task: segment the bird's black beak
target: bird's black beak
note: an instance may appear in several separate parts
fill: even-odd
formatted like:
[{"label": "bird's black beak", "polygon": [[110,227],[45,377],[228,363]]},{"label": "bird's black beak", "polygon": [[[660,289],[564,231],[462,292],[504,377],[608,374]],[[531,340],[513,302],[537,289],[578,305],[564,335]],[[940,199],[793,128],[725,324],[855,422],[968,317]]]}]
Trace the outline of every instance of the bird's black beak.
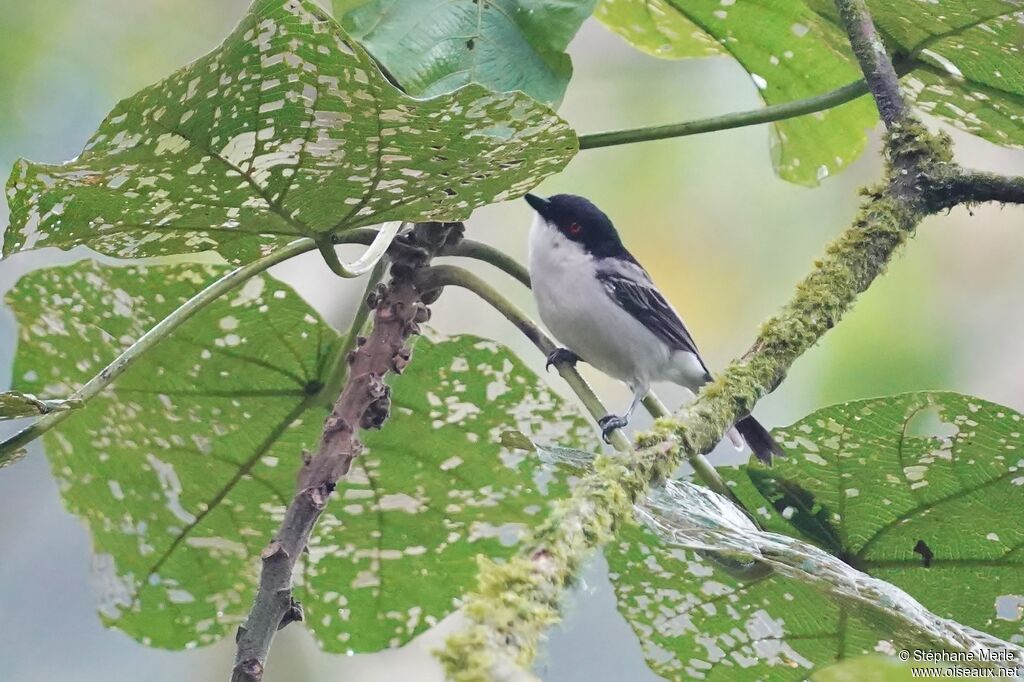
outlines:
[{"label": "bird's black beak", "polygon": [[550,203],[547,199],[528,193],[523,196],[524,198],[530,205],[541,217],[546,219],[549,217],[550,209]]}]

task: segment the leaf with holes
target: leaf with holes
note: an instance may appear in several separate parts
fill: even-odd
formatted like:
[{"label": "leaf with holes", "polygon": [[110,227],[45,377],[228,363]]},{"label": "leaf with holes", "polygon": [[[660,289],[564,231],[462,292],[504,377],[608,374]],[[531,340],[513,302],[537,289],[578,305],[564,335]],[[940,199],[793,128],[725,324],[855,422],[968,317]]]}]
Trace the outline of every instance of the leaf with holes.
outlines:
[{"label": "leaf with holes", "polygon": [[411,95],[434,96],[452,91],[469,83],[478,83],[496,92],[521,91],[537,100],[556,106],[561,101],[572,73],[571,61],[565,50],[585,19],[593,12],[598,0],[334,0],[334,11],[343,27],[366,47]]},{"label": "leaf with holes", "polygon": [[[869,4],[876,24],[890,51],[894,52],[897,69],[906,75],[903,79],[906,93],[920,110],[933,115],[958,128],[1000,145],[1015,147],[1024,146],[1024,72],[1020,68],[1020,50],[1024,40],[1024,3],[1019,0],[943,0],[940,4],[913,0],[871,0]],[[831,0],[807,0],[824,17],[837,23],[836,7]]]},{"label": "leaf with holes", "polygon": [[214,250],[232,261],[246,261],[299,236],[315,236],[393,220],[463,220],[475,207],[517,196],[565,165],[578,148],[574,133],[555,113],[521,93],[495,94],[475,84],[431,101],[411,99],[386,82],[371,58],[310,0],[257,0],[233,34],[214,52],[118,104],[77,159],[59,166],[17,161],[7,186],[12,226],[5,235],[4,253],[48,246],[68,248],[82,244],[117,257],[140,257]]},{"label": "leaf with holes", "polygon": [[[317,442],[326,397],[318,395],[338,347],[337,335],[291,290],[264,274],[197,314],[54,431],[43,438],[67,508],[87,521],[93,538],[104,619],[143,642],[168,649],[215,641],[240,620],[251,602],[259,552],[274,531],[293,490],[301,448]],[[19,342],[13,371],[15,387],[44,396],[70,394],[157,322],[226,269],[200,265],[115,268],[84,261],[72,266],[42,270],[25,276],[7,298],[19,321]]]},{"label": "leaf with holes", "polygon": [[[903,588],[933,612],[1006,639],[1024,634],[1024,424],[1018,412],[983,400],[952,393],[913,393],[838,405],[819,410],[794,425],[772,432],[789,455],[768,470],[752,465],[746,470],[760,487],[760,495],[741,497],[752,508],[763,507],[766,498],[792,523],[814,510],[819,521],[826,516],[833,533],[822,543],[823,533],[811,533],[797,525],[786,529],[789,534],[804,537],[868,573]],[[799,481],[806,497],[792,496],[793,503],[778,505],[777,480]]]},{"label": "leaf with holes", "polygon": [[[604,0],[596,15],[605,25],[642,50],[657,57],[677,58],[722,54],[733,56],[750,75],[766,105],[779,104],[822,94],[862,78],[842,31],[798,0],[760,3],[707,0]],[[811,186],[848,165],[860,155],[866,145],[866,133],[878,119],[870,97],[865,96],[825,111],[776,122],[772,125],[771,152],[775,169],[783,179]]]},{"label": "leaf with holes", "polygon": [[653,56],[666,59],[677,59],[725,55],[727,54],[714,38],[670,4],[668,0],[647,0],[643,2],[628,0],[605,0],[597,6],[595,17],[638,49]]},{"label": "leaf with holes", "polygon": [[875,613],[837,603],[810,586],[776,573],[743,582],[696,552],[667,544],[645,527],[626,526],[605,550],[619,609],[638,636],[649,667],[665,679],[701,679],[710,682],[731,682],[735,680],[772,680],[777,682],[806,680],[814,672],[851,656],[901,648],[929,650],[929,642],[902,634],[890,624],[879,621]]},{"label": "leaf with holes", "polygon": [[[932,612],[1010,641],[1024,634],[1024,424],[1020,413],[985,401],[952,393],[916,393],[826,407],[789,427],[772,431],[789,455],[768,468],[755,462],[743,467],[718,469],[736,494],[766,530],[810,541],[860,570],[905,590]],[[665,543],[647,529],[632,529],[606,550],[621,611],[640,637],[651,669],[667,677],[706,675],[705,679],[802,679],[829,664],[858,654],[899,649],[935,649],[935,645],[911,636],[878,613],[827,597],[810,585],[777,574],[744,584],[698,554]]]},{"label": "leaf with holes", "polygon": [[502,446],[502,435],[511,427],[541,442],[557,442],[597,450],[593,428],[509,352],[494,342],[466,336],[434,344],[420,339],[407,371],[392,382],[393,414],[383,429],[365,436],[368,451],[356,463],[337,501],[328,507],[314,534],[316,546],[303,570],[303,581],[313,597],[303,603],[320,643],[329,651],[371,651],[404,643],[455,609],[454,599],[476,585],[477,554],[498,558],[512,555],[525,530],[541,522],[549,501],[567,496],[570,473],[542,463],[539,455]]},{"label": "leaf with holes", "polygon": [[[44,439],[67,508],[87,521],[92,534],[105,621],[153,647],[177,648],[216,641],[243,620],[255,592],[259,552],[276,530],[293,493],[302,449],[315,447],[332,396],[323,394],[336,369],[340,338],[290,288],[263,274],[199,313]],[[300,589],[310,626],[328,650],[373,650],[407,641],[453,610],[455,600],[472,584],[478,552],[498,558],[512,553],[521,530],[543,518],[547,500],[566,494],[563,475],[539,464],[537,456],[506,450],[499,441],[510,427],[538,439],[594,443],[589,426],[507,350],[487,340],[461,337],[436,341],[420,340],[405,375],[392,379],[394,408],[384,431],[366,434],[367,449],[337,492],[315,532],[308,557],[299,562]],[[17,388],[44,396],[69,394],[167,313],[226,270],[222,267],[191,265],[116,268],[88,261],[25,276],[7,298],[21,324],[14,374]]]},{"label": "leaf with holes", "polygon": [[[1024,75],[1018,67],[1020,47],[1024,42],[1024,3],[1019,0],[944,0],[940,3],[911,0],[872,0],[869,5],[879,30],[893,56],[908,98],[922,111],[997,144],[1014,147],[1024,146]],[[786,0],[770,3],[728,3],[715,0],[603,0],[595,16],[641,50],[668,59],[724,53],[733,56],[751,75],[767,104],[776,104],[822,94],[861,78],[839,23],[835,5],[831,0]],[[864,147],[864,130],[874,124],[876,117],[868,96],[828,110],[775,123],[773,144],[776,169],[783,178],[808,185],[855,160]]]}]

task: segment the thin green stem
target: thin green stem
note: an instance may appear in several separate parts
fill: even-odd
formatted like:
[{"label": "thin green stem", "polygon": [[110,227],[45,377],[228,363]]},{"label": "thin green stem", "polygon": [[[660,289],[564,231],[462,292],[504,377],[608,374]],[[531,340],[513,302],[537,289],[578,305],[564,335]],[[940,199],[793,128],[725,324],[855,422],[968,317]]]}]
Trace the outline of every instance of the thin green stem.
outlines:
[{"label": "thin green stem", "polygon": [[[317,248],[313,239],[304,238],[294,241],[259,259],[229,272],[199,292],[162,320],[137,340],[102,370],[71,395],[69,399],[85,402],[97,395],[140,358],[197,313],[211,303],[255,276],[284,261]],[[64,410],[49,413],[0,443],[0,466],[5,466],[20,457],[23,447],[74,414],[75,410]],[[377,241],[377,231],[363,228],[334,236],[336,243],[364,243]]]},{"label": "thin green stem", "polygon": [[580,150],[699,134],[779,121],[828,109],[853,100],[869,92],[867,82],[862,79],[823,94],[803,99],[741,112],[736,112],[719,116],[667,125],[638,128],[583,135],[579,138]]},{"label": "thin green stem", "polygon": [[528,270],[521,264],[504,252],[489,245],[478,241],[463,239],[454,246],[440,254],[444,256],[455,256],[471,258],[491,264],[517,280],[527,287],[531,288],[531,280]]},{"label": "thin green stem", "polygon": [[353,278],[358,277],[370,271],[385,254],[404,223],[398,221],[393,221],[384,224],[376,233],[374,238],[364,253],[358,258],[350,263],[341,263],[333,246],[336,242],[329,233],[315,239],[316,245],[327,264],[334,273],[343,278]]},{"label": "thin green stem", "polygon": [[[556,344],[538,325],[494,288],[476,275],[460,267],[449,265],[437,265],[424,271],[417,285],[424,291],[449,286],[458,286],[472,291],[499,312],[522,332],[546,357],[556,349]],[[555,363],[556,369],[579,398],[595,422],[609,413],[591,388],[573,366],[567,363]],[[611,433],[611,443],[618,452],[626,453],[632,450],[630,443],[620,429]]]}]

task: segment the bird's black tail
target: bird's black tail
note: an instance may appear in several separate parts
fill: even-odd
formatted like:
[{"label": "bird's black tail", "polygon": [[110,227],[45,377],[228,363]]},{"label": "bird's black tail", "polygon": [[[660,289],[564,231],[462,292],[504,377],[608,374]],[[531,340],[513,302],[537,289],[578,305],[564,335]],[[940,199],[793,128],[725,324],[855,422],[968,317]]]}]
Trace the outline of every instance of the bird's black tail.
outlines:
[{"label": "bird's black tail", "polygon": [[748,415],[737,422],[735,426],[755,455],[761,461],[770,466],[773,456],[784,457],[785,453],[765,428],[752,416]]}]

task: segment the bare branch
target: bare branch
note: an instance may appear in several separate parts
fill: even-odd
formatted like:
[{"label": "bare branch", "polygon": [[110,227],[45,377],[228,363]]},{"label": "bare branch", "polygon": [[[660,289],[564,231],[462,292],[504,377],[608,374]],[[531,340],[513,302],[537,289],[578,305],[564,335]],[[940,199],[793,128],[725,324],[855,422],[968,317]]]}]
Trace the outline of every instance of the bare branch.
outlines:
[{"label": "bare branch", "polygon": [[836,0],[836,5],[854,53],[857,58],[870,90],[875,100],[881,117],[887,128],[891,128],[908,117],[909,109],[899,89],[899,78],[888,55],[884,44],[877,33],[865,0]]},{"label": "bare branch", "polygon": [[526,268],[504,252],[487,244],[465,238],[440,255],[466,257],[482,261],[491,264],[517,280],[527,287],[531,287],[530,275]]},{"label": "bare branch", "polygon": [[833,108],[862,96],[869,91],[865,80],[858,80],[825,93],[806,98],[746,111],[730,113],[707,118],[657,126],[652,126],[588,134],[578,137],[581,150],[694,135],[780,121]]},{"label": "bare branch", "polygon": [[259,682],[274,635],[279,628],[301,618],[301,608],[292,598],[292,577],[295,563],[305,548],[313,529],[340,477],[347,473],[353,459],[360,454],[362,446],[357,436],[361,429],[381,428],[390,410],[390,390],[383,380],[388,373],[401,373],[412,356],[407,341],[429,317],[429,311],[414,281],[416,271],[445,246],[450,234],[461,236],[461,224],[428,223],[419,225],[396,239],[392,252],[391,281],[370,294],[365,304],[374,309],[374,326],[369,338],[359,338],[345,359],[349,366],[346,383],[325,422],[318,451],[306,460],[299,476],[297,493],[288,507],[280,529],[261,554],[262,570],[258,591],[248,618],[238,631],[236,659],[231,678],[233,682]]}]

